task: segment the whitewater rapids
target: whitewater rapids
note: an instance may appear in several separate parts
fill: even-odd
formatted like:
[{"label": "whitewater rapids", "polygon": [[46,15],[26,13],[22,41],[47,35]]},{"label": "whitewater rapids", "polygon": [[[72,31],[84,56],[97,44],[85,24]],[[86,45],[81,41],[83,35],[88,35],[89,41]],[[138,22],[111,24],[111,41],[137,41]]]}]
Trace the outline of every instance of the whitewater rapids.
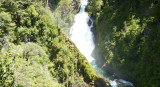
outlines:
[{"label": "whitewater rapids", "polygon": [[[97,66],[95,62],[95,57],[94,59],[91,55],[95,47],[94,41],[92,40],[94,40],[94,36],[92,32],[91,33],[91,29],[93,26],[93,20],[89,17],[87,12],[85,12],[85,7],[87,6],[88,2],[88,0],[81,0],[81,8],[78,14],[76,16],[75,14],[74,23],[70,30],[70,37],[73,42],[74,42],[76,46],[80,51],[87,59],[91,64],[95,71],[103,76],[109,80],[112,87],[118,87],[118,85],[116,81],[117,79],[112,79],[111,81],[110,77],[113,77],[108,75],[107,74],[107,73]],[[122,79],[119,79],[118,81],[124,84],[124,86],[131,87],[133,87],[133,84],[130,82],[126,81]],[[90,27],[88,23],[90,19],[91,22]]]}]

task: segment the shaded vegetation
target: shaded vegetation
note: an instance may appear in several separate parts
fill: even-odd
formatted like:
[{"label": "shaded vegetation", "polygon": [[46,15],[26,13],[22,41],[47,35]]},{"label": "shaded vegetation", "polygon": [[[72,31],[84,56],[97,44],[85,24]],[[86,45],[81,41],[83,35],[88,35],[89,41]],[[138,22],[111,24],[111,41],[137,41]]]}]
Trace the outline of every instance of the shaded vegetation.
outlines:
[{"label": "shaded vegetation", "polygon": [[122,73],[127,75],[131,77],[135,85],[135,87],[159,87],[160,85],[159,81],[160,77],[160,57],[159,59],[160,53],[160,47],[159,49],[160,41],[160,10],[159,12],[160,6],[160,1],[158,0],[139,0],[141,1],[135,0],[103,0],[103,4],[99,4],[102,6],[100,7],[96,7],[92,8],[93,4],[98,4],[95,2],[102,2],[102,0],[91,0],[89,8],[89,12],[96,17],[95,20],[96,29],[98,36],[98,47],[100,51],[100,57],[103,61],[105,58],[107,64],[111,66],[119,69]]}]

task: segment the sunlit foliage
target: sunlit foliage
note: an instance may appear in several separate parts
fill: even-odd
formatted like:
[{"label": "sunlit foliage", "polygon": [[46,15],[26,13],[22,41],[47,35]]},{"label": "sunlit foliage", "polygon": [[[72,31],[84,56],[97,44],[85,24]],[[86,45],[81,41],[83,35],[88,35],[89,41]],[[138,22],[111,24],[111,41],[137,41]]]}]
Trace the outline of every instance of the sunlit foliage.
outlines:
[{"label": "sunlit foliage", "polygon": [[[141,1],[135,0],[103,0],[103,4],[100,11],[96,11],[93,9],[89,10],[92,15],[95,15],[96,18],[95,22],[98,40],[98,47],[100,50],[100,57],[103,61],[105,58],[107,64],[108,64],[113,67],[118,68],[122,73],[131,77],[135,87],[159,87],[160,85],[159,81],[160,75],[160,58],[159,60],[160,53],[159,49],[160,41],[160,25],[160,14],[158,9],[160,9],[160,1],[158,0],[139,0]],[[90,8],[94,4],[96,4],[95,0],[91,0]]]},{"label": "sunlit foliage", "polygon": [[[0,57],[0,85],[9,87],[16,86],[24,86],[37,87],[41,86],[46,87],[51,87],[56,86],[61,87],[65,86],[68,87],[84,85],[85,86],[91,82],[96,80],[98,77],[91,66],[85,58],[79,51],[71,41],[67,37],[60,28],[53,24],[53,20],[55,20],[52,15],[52,14],[46,5],[45,0],[24,0],[26,1],[18,0],[3,0],[0,4],[0,50],[1,48]],[[66,2],[67,5],[65,9],[68,10],[69,3],[71,4],[72,0],[68,1],[70,2]],[[60,4],[66,4],[62,0]]]}]

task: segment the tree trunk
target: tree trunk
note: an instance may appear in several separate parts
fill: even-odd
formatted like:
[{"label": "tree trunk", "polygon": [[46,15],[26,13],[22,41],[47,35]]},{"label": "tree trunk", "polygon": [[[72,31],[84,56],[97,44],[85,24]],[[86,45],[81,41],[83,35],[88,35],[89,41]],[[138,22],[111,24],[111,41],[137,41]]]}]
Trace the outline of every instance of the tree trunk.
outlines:
[{"label": "tree trunk", "polygon": [[46,1],[46,5],[48,8],[48,0]]}]

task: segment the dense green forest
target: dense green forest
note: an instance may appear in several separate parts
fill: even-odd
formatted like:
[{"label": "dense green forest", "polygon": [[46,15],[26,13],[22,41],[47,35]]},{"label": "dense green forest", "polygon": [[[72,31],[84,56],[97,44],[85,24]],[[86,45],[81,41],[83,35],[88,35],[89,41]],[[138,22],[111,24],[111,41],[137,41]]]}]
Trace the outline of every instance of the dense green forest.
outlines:
[{"label": "dense green forest", "polygon": [[88,7],[89,14],[95,19],[95,23],[97,35],[97,45],[100,51],[100,58],[102,58],[98,60],[106,60],[106,64],[112,67],[116,68],[124,74],[128,75],[131,79],[134,84],[135,87],[160,87],[160,33],[160,0],[90,0],[90,3]]},{"label": "dense green forest", "polygon": [[[96,73],[86,59],[79,51],[68,37],[66,34],[68,34],[69,30],[73,23],[73,19],[74,15],[78,12],[80,5],[80,0],[0,0],[0,87],[37,87],[41,86],[46,87],[77,87],[81,86],[86,87],[93,85],[97,87],[105,86],[109,82]],[[160,10],[160,0],[90,0],[89,5],[87,10],[90,16],[94,18],[94,23],[96,30],[96,40],[97,45],[96,45],[99,50],[99,56],[97,59],[102,65],[106,65],[117,69],[123,74],[127,76],[134,83],[134,87],[160,87],[160,57]]]},{"label": "dense green forest", "polygon": [[55,22],[53,23],[63,29],[64,32],[68,35],[69,35],[69,32],[70,28],[72,25],[74,21],[73,19],[75,14],[79,11],[80,4],[80,0],[49,0],[48,2],[50,3],[48,4],[51,9],[53,12],[52,17],[53,15],[53,20],[51,21]]},{"label": "dense green forest", "polygon": [[[53,5],[51,9],[48,7],[48,0],[1,0],[0,5],[0,87],[45,87],[76,87],[80,86],[87,87],[90,85],[98,86],[97,87],[103,83],[109,83],[107,81],[95,73],[95,72],[84,56],[83,56],[68,37],[64,34],[63,30],[58,27],[54,24],[55,17],[53,16],[54,12],[49,10],[56,10],[56,5],[64,3],[62,0],[54,0],[56,1],[50,4]],[[72,0],[64,0],[66,4],[72,2]],[[68,9],[69,7],[65,8]]]}]

